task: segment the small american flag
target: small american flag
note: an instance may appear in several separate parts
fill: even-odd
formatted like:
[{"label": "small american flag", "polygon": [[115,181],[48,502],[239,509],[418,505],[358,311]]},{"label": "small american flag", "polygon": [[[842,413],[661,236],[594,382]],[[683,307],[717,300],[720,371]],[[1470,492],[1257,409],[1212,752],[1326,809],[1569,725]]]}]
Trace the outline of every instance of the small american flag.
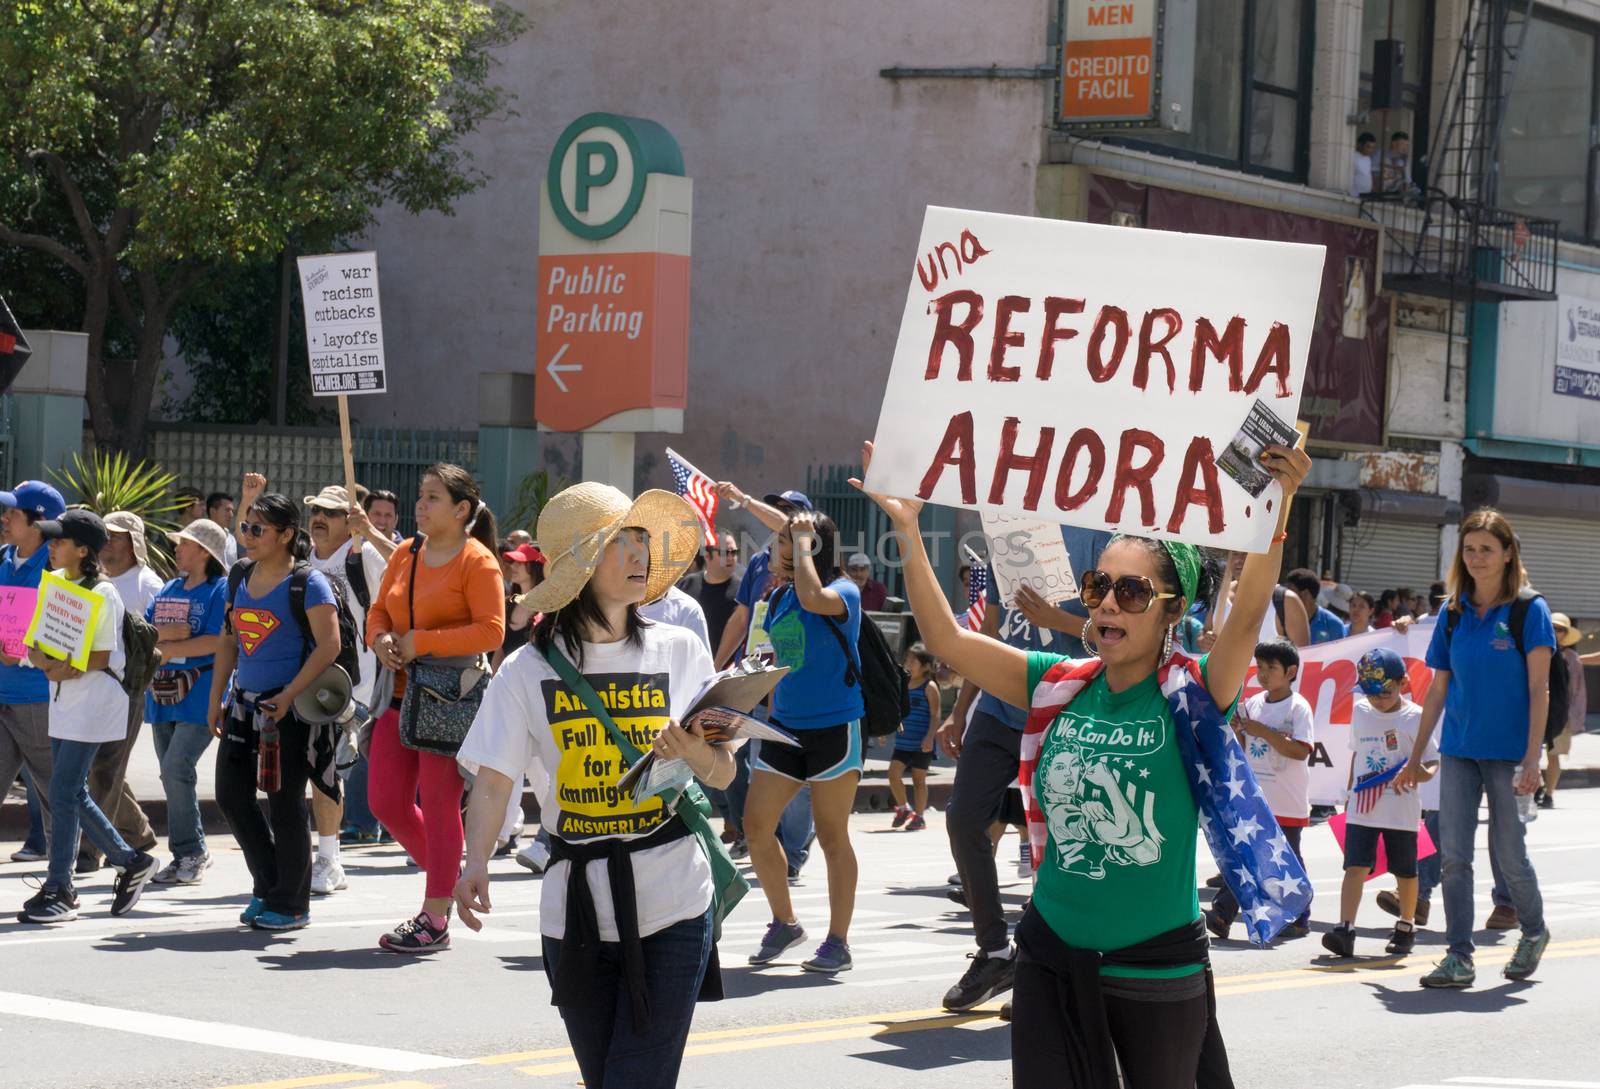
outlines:
[{"label": "small american flag", "polygon": [[704,530],[705,546],[710,549],[716,548],[718,543],[715,522],[718,500],[714,481],[670,448],[666,449],[667,454],[677,493],[685,498],[695,510]]},{"label": "small american flag", "polygon": [[1366,774],[1358,777],[1351,788],[1351,803],[1359,814],[1370,814],[1387,791],[1389,784],[1395,779],[1408,760],[1403,759],[1393,767]]},{"label": "small american flag", "polygon": [[969,576],[968,608],[966,615],[968,623],[968,629],[975,632],[980,630],[986,614],[988,582],[988,565],[969,549],[967,553],[970,565]]}]

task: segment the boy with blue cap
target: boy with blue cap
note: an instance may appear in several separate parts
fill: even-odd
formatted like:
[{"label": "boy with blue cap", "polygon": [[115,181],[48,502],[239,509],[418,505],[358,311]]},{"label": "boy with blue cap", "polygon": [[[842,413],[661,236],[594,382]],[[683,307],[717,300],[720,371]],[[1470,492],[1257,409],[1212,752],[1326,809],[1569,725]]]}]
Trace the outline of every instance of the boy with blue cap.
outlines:
[{"label": "boy with blue cap", "polygon": [[[1400,915],[1385,951],[1404,956],[1414,949],[1417,894],[1418,824],[1422,815],[1417,791],[1398,792],[1395,783],[1412,750],[1422,718],[1422,708],[1405,696],[1406,666],[1400,655],[1390,648],[1378,648],[1361,657],[1357,667],[1358,690],[1362,695],[1352,709],[1350,744],[1352,764],[1349,777],[1344,850],[1345,874],[1341,891],[1340,924],[1323,937],[1323,946],[1339,958],[1353,956],[1355,940],[1354,923],[1365,883],[1376,865],[1380,838],[1387,856],[1387,867],[1397,878]],[[1416,774],[1421,782],[1433,778],[1437,765],[1437,749],[1430,748]]]}]

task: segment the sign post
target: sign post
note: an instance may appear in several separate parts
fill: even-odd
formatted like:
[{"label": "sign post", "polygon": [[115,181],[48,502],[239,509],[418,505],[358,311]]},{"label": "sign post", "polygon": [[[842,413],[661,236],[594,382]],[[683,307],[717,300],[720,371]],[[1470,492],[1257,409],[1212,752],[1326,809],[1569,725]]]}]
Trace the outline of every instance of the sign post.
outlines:
[{"label": "sign post", "polygon": [[346,491],[353,501],[355,494],[352,437],[347,396],[383,393],[387,389],[376,253],[367,251],[299,257],[297,261],[301,284],[310,370],[314,396],[337,396]]},{"label": "sign post", "polygon": [[556,143],[540,191],[539,268],[535,368],[535,417],[541,430],[582,434],[584,478],[610,483],[632,494],[635,435],[639,432],[681,433],[686,402],[692,181],[685,176],[681,151],[669,131],[652,121],[592,112],[569,124]]}]

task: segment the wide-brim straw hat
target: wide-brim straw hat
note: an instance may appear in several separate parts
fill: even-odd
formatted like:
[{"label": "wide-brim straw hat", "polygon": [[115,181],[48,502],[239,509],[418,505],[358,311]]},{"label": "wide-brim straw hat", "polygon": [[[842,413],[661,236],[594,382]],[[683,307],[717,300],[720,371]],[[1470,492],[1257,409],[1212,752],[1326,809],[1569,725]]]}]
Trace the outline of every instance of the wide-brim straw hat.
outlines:
[{"label": "wide-brim straw hat", "polygon": [[1552,614],[1552,623],[1560,647],[1565,648],[1577,645],[1583,638],[1582,632],[1575,628],[1567,614],[1557,612]]},{"label": "wide-brim straw hat", "polygon": [[663,490],[648,490],[633,500],[614,486],[588,481],[567,488],[547,501],[538,519],[538,546],[546,558],[543,581],[523,597],[523,605],[537,612],[553,612],[573,602],[591,577],[605,549],[623,529],[636,527],[648,532],[650,559],[644,605],[664,597],[691,564],[700,547],[704,535],[693,507],[679,495]]},{"label": "wide-brim straw hat", "polygon": [[172,541],[186,540],[202,548],[225,569],[227,568],[226,552],[227,530],[206,518],[202,518],[188,526],[169,535]]}]

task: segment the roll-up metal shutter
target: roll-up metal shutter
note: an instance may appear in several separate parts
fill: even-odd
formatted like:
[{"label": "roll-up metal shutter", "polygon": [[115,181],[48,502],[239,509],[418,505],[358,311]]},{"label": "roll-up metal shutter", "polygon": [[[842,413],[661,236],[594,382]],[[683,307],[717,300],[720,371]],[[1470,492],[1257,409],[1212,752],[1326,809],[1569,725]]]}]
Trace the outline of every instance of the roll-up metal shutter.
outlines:
[{"label": "roll-up metal shutter", "polygon": [[1341,582],[1376,596],[1383,590],[1405,587],[1425,592],[1430,583],[1440,578],[1439,567],[1440,527],[1426,523],[1389,521],[1375,524],[1361,524],[1344,528],[1341,544]]},{"label": "roll-up metal shutter", "polygon": [[1519,513],[1510,516],[1521,545],[1522,559],[1534,587],[1543,594],[1552,610],[1566,613],[1573,618],[1600,619],[1600,577],[1594,561],[1600,553],[1600,518],[1538,516]]}]

